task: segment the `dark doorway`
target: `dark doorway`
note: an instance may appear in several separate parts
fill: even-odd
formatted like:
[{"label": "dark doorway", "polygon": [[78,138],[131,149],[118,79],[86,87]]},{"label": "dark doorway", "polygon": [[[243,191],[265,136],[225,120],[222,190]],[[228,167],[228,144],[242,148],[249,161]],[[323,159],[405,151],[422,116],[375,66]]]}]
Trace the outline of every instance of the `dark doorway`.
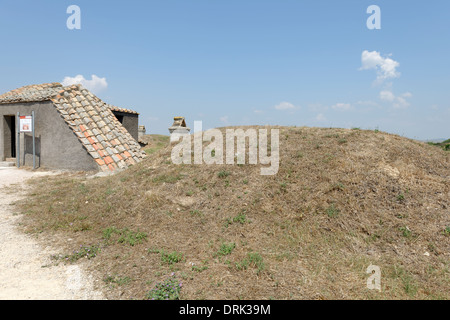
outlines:
[{"label": "dark doorway", "polygon": [[4,152],[5,158],[15,158],[16,156],[16,117],[14,116],[4,116]]}]

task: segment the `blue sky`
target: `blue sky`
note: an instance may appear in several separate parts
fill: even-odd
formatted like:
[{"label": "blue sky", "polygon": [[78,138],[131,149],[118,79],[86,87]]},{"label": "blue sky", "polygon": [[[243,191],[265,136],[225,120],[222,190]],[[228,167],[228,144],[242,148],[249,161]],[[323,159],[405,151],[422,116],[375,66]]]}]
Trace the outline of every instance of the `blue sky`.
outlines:
[{"label": "blue sky", "polygon": [[[2,43],[0,54],[0,93],[29,84],[69,81],[77,76],[105,102],[139,111],[141,124],[145,125],[148,133],[167,134],[174,116],[185,116],[189,127],[196,120],[203,120],[203,129],[228,125],[285,125],[377,129],[416,139],[450,138],[450,1],[317,0],[238,0],[80,1],[47,1],[1,0],[0,5],[0,32]],[[381,11],[381,30],[368,30],[366,22],[370,15],[366,11],[370,5],[378,5]],[[81,8],[81,29],[68,30],[66,23],[70,15],[66,11],[71,4]]]}]

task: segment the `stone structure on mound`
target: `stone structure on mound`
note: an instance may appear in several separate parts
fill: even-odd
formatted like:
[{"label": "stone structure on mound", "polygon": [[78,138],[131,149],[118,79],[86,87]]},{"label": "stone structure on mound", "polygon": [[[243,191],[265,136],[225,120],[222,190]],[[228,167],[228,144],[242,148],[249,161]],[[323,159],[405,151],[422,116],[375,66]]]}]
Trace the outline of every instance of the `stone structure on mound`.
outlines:
[{"label": "stone structure on mound", "polygon": [[186,126],[185,118],[180,116],[176,116],[178,117],[174,117],[174,121],[171,127],[169,127],[170,138],[170,142],[176,141],[178,140],[177,135],[189,134],[190,130],[191,129]]}]

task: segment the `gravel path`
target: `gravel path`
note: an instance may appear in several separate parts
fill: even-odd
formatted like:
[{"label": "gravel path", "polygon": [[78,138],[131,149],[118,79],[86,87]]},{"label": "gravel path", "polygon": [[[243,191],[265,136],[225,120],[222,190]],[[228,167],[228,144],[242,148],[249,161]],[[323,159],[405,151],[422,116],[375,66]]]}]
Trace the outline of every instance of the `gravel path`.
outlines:
[{"label": "gravel path", "polygon": [[23,190],[22,185],[27,179],[52,173],[48,172],[34,172],[12,167],[14,168],[0,168],[0,300],[91,300],[104,299],[102,294],[94,290],[92,277],[86,275],[78,265],[69,265],[47,266],[50,261],[50,255],[58,253],[54,251],[49,247],[43,248],[31,237],[17,230],[15,226],[20,220],[20,215],[13,215],[11,204],[25,195],[22,193],[13,193],[8,187],[16,185],[18,190]]}]

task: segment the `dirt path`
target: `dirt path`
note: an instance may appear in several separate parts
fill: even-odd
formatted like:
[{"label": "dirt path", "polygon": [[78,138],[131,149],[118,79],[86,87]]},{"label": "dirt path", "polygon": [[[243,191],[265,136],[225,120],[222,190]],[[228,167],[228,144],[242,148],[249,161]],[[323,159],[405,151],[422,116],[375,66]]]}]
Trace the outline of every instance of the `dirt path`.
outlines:
[{"label": "dirt path", "polygon": [[15,168],[0,168],[0,300],[80,300],[103,299],[102,294],[93,290],[92,278],[84,274],[80,267],[76,265],[45,266],[50,263],[50,255],[58,253],[48,247],[43,248],[31,237],[18,231],[15,227],[21,217],[13,214],[11,204],[25,195],[22,193],[14,193],[4,187],[17,185],[19,191],[25,180],[51,173],[41,172],[33,172]]}]

